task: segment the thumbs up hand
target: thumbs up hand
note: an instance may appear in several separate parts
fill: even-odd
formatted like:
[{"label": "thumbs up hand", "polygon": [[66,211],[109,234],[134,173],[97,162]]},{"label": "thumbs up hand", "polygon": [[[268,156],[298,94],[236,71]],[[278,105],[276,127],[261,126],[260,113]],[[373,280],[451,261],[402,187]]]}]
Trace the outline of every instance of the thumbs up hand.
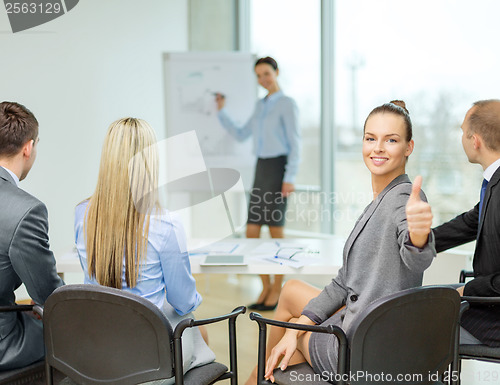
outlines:
[{"label": "thumbs up hand", "polygon": [[422,176],[417,176],[413,184],[411,194],[406,205],[406,216],[410,239],[413,245],[419,248],[423,248],[427,243],[429,234],[431,230],[432,220],[433,217],[430,205],[426,202],[422,201],[420,197],[420,193],[422,182]]}]

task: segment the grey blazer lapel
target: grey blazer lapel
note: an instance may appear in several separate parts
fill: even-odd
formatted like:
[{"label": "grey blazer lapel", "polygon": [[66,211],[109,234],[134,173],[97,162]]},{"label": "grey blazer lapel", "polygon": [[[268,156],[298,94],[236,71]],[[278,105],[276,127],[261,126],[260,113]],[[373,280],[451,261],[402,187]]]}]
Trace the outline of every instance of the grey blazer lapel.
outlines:
[{"label": "grey blazer lapel", "polygon": [[15,186],[17,186],[14,180],[10,174],[4,168],[0,166],[0,178],[5,180],[6,181],[11,183]]},{"label": "grey blazer lapel", "polygon": [[368,221],[371,217],[385,195],[393,188],[397,185],[404,183],[411,183],[410,179],[406,174],[402,174],[389,183],[389,184],[377,197],[367,208],[358,221],[355,225],[353,230],[346,242],[344,249],[344,258],[346,259],[349,252],[356,239],[365,226]]},{"label": "grey blazer lapel", "polygon": [[489,182],[486,191],[483,204],[482,207],[482,212],[480,213],[478,233],[478,238],[482,229],[485,215],[490,197],[491,197],[491,192],[492,190],[500,180],[500,166],[495,172]]}]

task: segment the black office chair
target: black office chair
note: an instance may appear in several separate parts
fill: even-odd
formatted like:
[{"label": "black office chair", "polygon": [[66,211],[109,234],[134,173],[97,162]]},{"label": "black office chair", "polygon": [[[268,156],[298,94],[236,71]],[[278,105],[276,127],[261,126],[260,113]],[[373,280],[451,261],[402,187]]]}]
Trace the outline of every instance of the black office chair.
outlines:
[{"label": "black office chair", "polygon": [[[94,385],[109,384],[127,385],[175,377],[175,384],[210,384],[225,379],[230,379],[232,385],[237,385],[236,332],[236,317],[246,311],[245,307],[239,307],[225,315],[202,320],[183,319],[174,330],[165,316],[153,303],[141,297],[114,288],[92,285],[66,285],[55,290],[46,301],[44,308],[44,333],[46,348],[46,360],[47,384],[52,384],[52,371],[54,367],[77,383]],[[182,333],[186,328],[218,322],[228,319],[229,327],[230,371],[225,365],[216,362],[192,369],[184,375],[182,365]]]},{"label": "black office chair", "polygon": [[[263,318],[258,313],[251,313],[249,317],[259,323],[258,385],[269,384],[264,380],[266,325],[271,325],[323,333],[333,333],[339,338],[339,362],[336,376],[317,374],[313,377],[314,373],[308,364],[293,365],[283,371],[277,368],[274,372],[276,383],[281,385],[296,384],[298,378],[304,379],[300,384],[317,385],[328,385],[332,379],[339,385],[348,384],[376,384],[387,383],[410,384],[442,384],[452,379],[446,372],[458,354],[458,322],[461,313],[469,304],[460,304],[460,297],[454,289],[447,287],[430,286],[409,289],[377,300],[360,313],[352,325],[347,335],[338,327],[307,326],[280,322]],[[357,373],[365,373],[365,377],[349,375]]]},{"label": "black office chair", "polygon": [[[485,345],[461,345],[459,347],[459,359],[458,363],[459,365],[458,370],[460,370],[460,360],[465,359],[469,359],[489,362],[500,363],[500,347],[492,347]],[[496,305],[500,306],[500,297],[483,297],[463,296],[462,299],[474,306],[485,306]],[[474,277],[474,272],[462,270],[458,281],[465,284],[467,278]]]},{"label": "black office chair", "polygon": [[[45,368],[44,361],[42,360],[25,367],[6,371],[0,371],[0,385],[15,384],[33,384],[38,383],[42,384],[45,380]],[[41,307],[37,305],[15,305],[13,306],[0,306],[0,312],[11,312],[34,311],[41,315],[42,312]]]}]

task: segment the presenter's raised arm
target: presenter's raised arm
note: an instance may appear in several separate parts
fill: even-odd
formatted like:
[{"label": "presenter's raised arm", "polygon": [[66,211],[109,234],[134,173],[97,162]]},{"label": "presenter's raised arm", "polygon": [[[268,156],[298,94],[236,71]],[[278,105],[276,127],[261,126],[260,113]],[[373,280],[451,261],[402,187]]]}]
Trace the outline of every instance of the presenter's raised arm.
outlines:
[{"label": "presenter's raised arm", "polygon": [[217,104],[218,113],[217,114],[219,121],[226,131],[233,136],[236,140],[240,141],[244,141],[252,135],[253,129],[256,123],[255,111],[247,122],[242,126],[238,126],[228,114],[225,107],[225,103],[226,99],[225,95],[216,92],[215,96],[215,100]]}]

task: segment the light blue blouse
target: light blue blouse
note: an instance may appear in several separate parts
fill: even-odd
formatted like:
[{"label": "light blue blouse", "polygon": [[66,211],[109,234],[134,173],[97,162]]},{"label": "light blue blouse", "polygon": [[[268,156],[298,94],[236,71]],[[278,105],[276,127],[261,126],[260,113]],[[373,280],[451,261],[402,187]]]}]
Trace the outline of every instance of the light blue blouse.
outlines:
[{"label": "light blue blouse", "polygon": [[228,115],[225,108],[221,109],[218,114],[219,120],[224,128],[238,140],[243,141],[253,134],[254,153],[259,158],[272,158],[284,155],[287,155],[287,163],[283,182],[294,183],[300,162],[301,142],[300,131],[298,125],[298,109],[294,100],[287,96],[285,96],[281,90],[277,92],[257,101],[253,114],[245,125],[238,127]]},{"label": "light blue blouse", "polygon": [[[196,283],[192,275],[186,245],[185,233],[181,223],[169,212],[163,209],[161,215],[151,216],[147,247],[147,253],[140,271],[137,285],[132,288],[128,288],[125,277],[125,267],[122,276],[122,289],[148,299],[161,309],[166,301],[172,306],[179,315],[184,315],[195,310],[203,300],[196,289]],[[83,229],[85,213],[88,201],[77,205],[75,212],[75,241],[82,268],[84,272],[84,284],[99,284],[94,277],[89,277],[88,270],[85,237]]]}]

